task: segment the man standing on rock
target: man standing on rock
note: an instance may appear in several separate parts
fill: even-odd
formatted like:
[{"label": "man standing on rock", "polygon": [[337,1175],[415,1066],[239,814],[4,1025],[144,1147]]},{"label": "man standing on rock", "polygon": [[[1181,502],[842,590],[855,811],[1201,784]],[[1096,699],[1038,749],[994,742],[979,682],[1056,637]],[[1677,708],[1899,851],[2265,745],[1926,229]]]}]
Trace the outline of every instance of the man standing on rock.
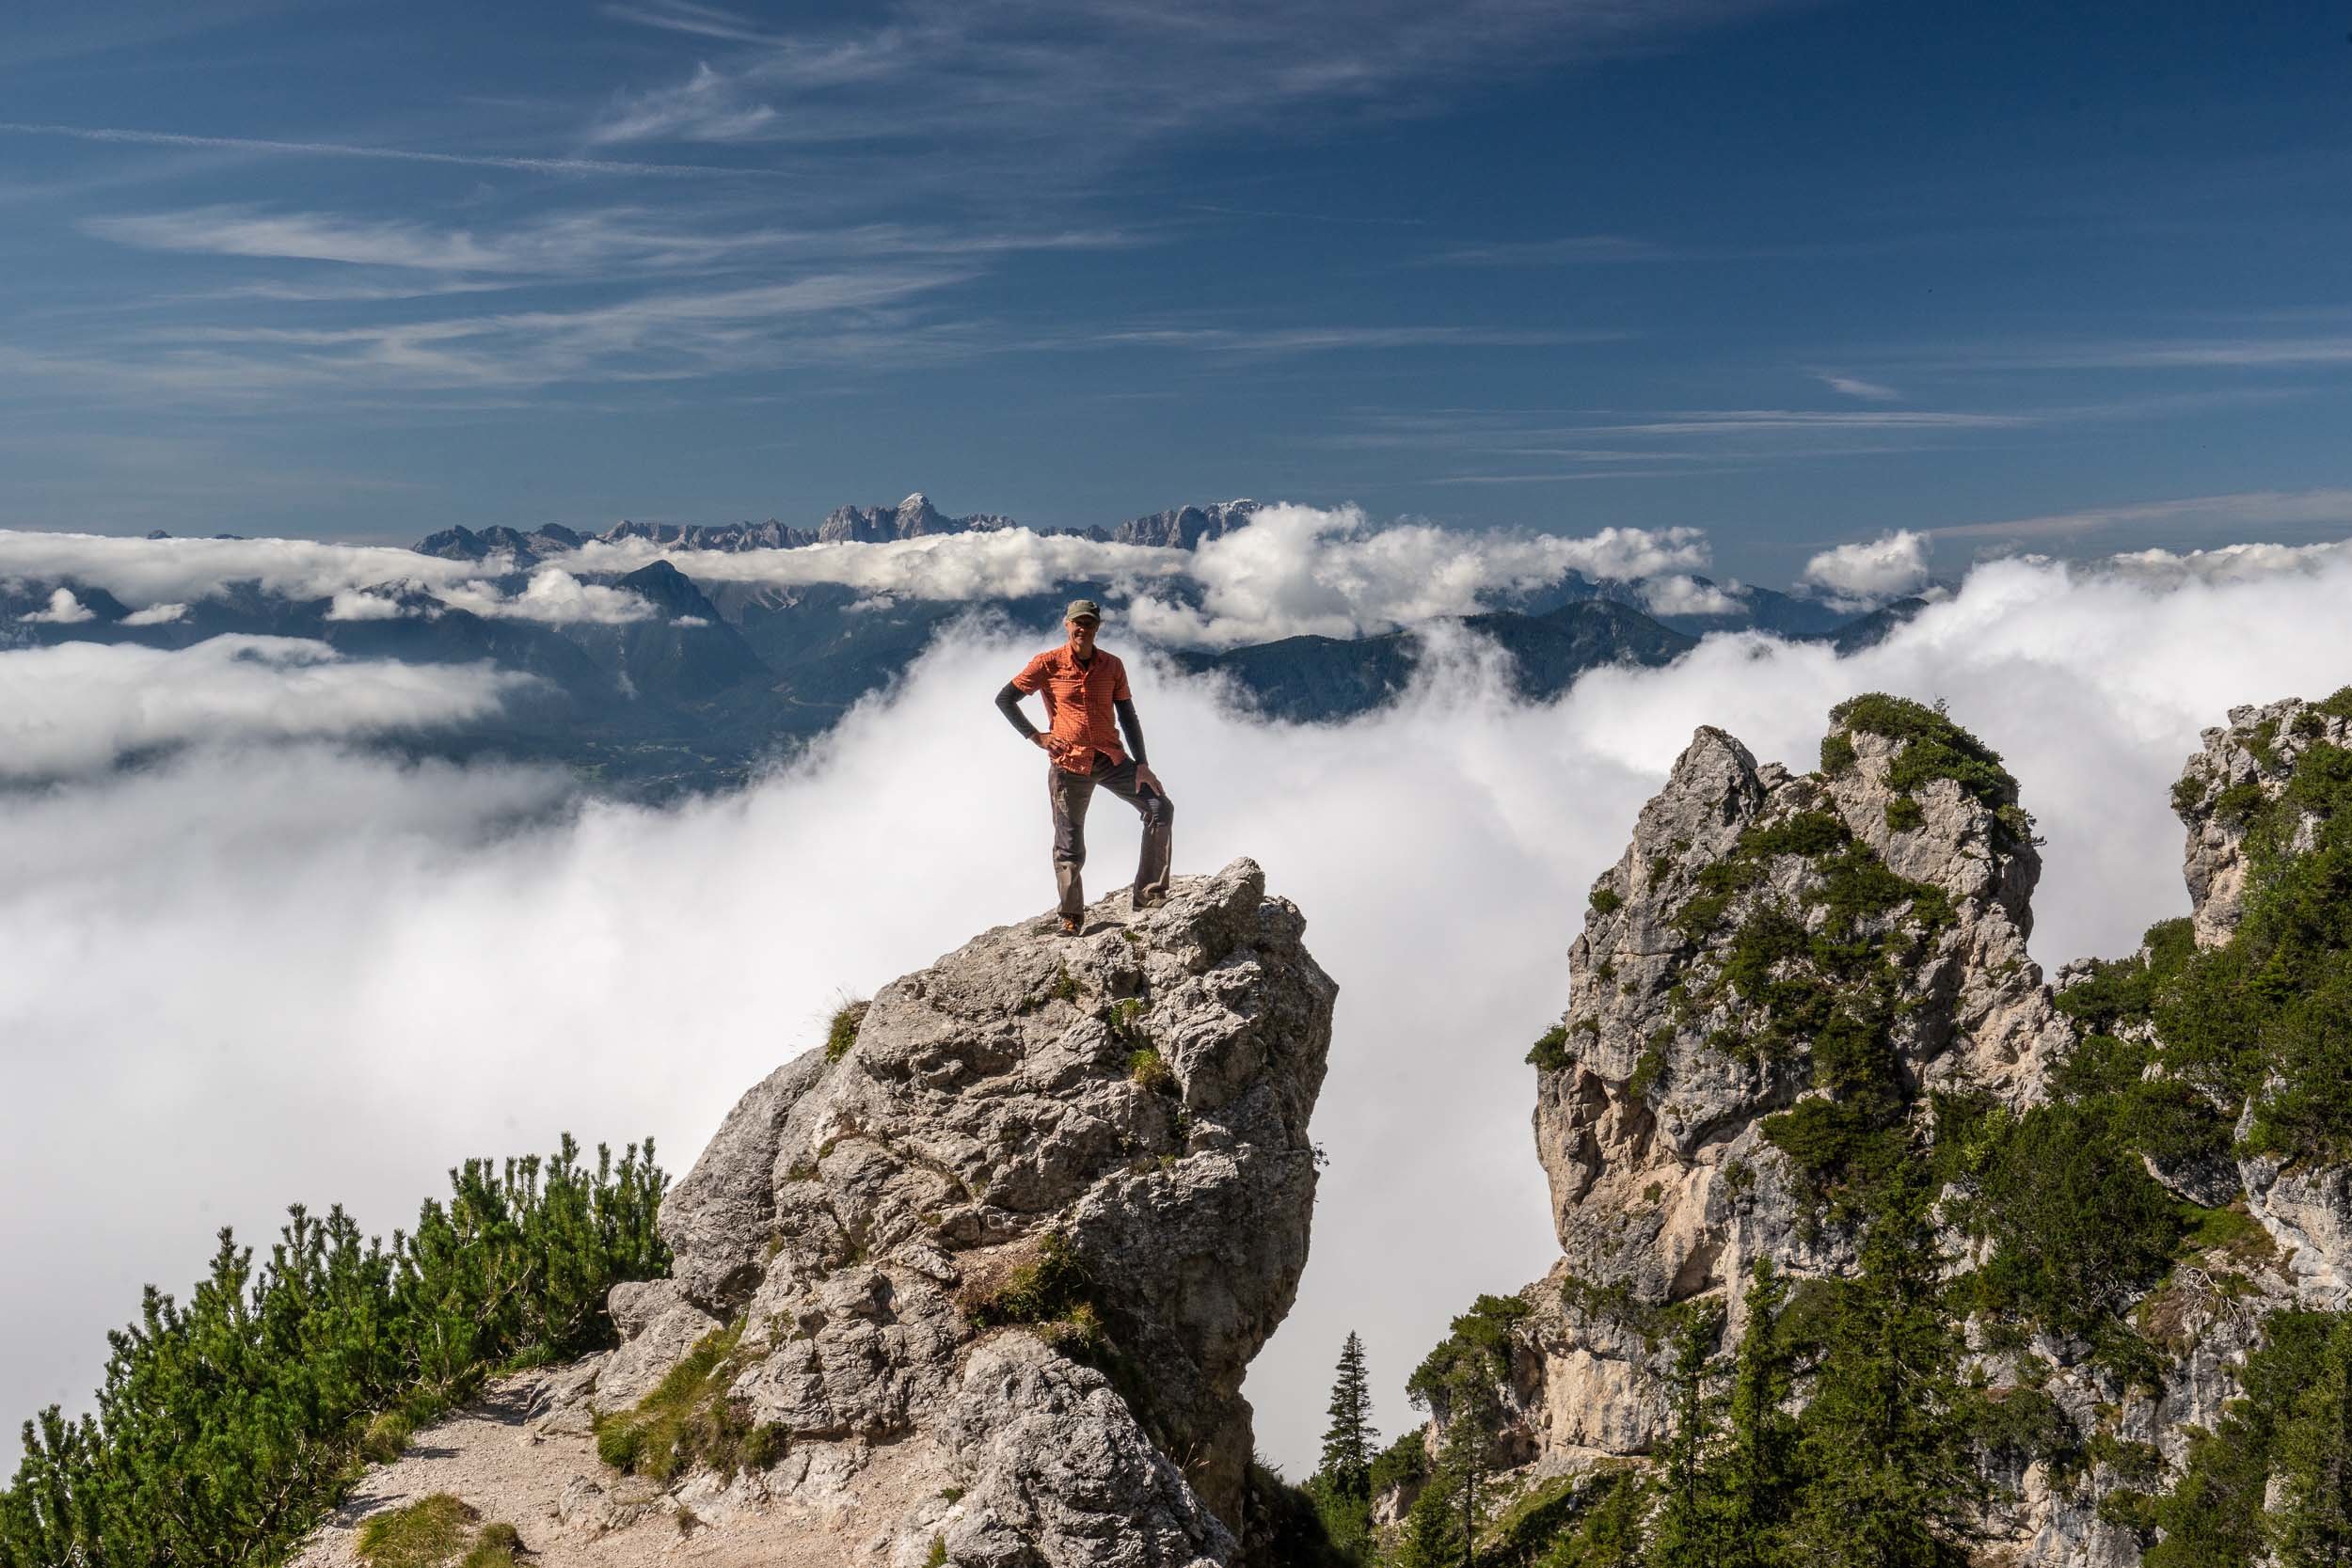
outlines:
[{"label": "man standing on rock", "polygon": [[[1061,930],[1077,933],[1086,902],[1080,875],[1086,856],[1083,826],[1093,792],[1100,785],[1138,810],[1143,825],[1139,865],[1131,895],[1137,911],[1164,902],[1168,893],[1173,806],[1146,759],[1144,739],[1122,662],[1095,645],[1101,610],[1092,599],[1073,600],[1065,612],[1066,643],[1034,657],[997,695],[995,704],[1021,735],[1049,753],[1048,785],[1055,829],[1053,857],[1058,889]],[[1043,691],[1048,730],[1034,729],[1020,706],[1023,696]],[[1127,740],[1122,752],[1113,727],[1113,711]]]}]

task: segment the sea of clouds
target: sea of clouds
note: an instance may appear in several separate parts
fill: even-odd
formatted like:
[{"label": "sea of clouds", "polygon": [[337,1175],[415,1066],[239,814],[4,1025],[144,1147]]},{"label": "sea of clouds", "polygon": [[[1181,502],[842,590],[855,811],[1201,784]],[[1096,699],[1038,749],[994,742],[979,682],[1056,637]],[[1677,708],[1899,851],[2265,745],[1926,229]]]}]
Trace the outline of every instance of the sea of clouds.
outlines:
[{"label": "sea of clouds", "polygon": [[[142,1283],[185,1290],[225,1223],[265,1243],[288,1201],[342,1202],[387,1232],[464,1157],[657,1134],[668,1167],[681,1173],[739,1093],[816,1039],[837,997],[868,992],[989,927],[1042,911],[1053,895],[1039,765],[989,704],[1030,647],[964,626],[811,751],[742,792],[659,810],[573,799],[559,775],[500,766],[404,765],[365,750],[364,737],[474,712],[501,694],[485,670],[406,671],[275,646],[0,651],[0,753],[37,743],[73,776],[1,797],[0,1180],[18,1198],[0,1210],[0,1410],[87,1402],[104,1356],[103,1330],[135,1315]],[[1514,702],[1489,648],[1438,630],[1416,685],[1395,707],[1337,727],[1301,728],[1238,718],[1216,689],[1137,659],[1134,683],[1179,815],[1180,872],[1249,854],[1307,914],[1309,944],[1342,986],[1331,1069],[1313,1131],[1329,1158],[1298,1306],[1250,1375],[1263,1445],[1296,1476],[1311,1466],[1334,1356],[1350,1328],[1368,1342],[1384,1434],[1408,1424],[1403,1379],[1470,1296],[1536,1279],[1555,1257],[1528,1125],[1534,1087],[1524,1049],[1563,1009],[1583,897],[1696,725],[1722,726],[1766,758],[1809,767],[1830,705],[1863,689],[1935,698],[2008,756],[2048,840],[2033,948],[2042,962],[2131,950],[2147,923],[2185,910],[2168,788],[2199,735],[2233,706],[2352,682],[2352,557],[2254,548],[2090,571],[2024,560],[1984,565],[1883,644],[1850,657],[1751,635],[1714,637],[1670,669],[1596,671],[1550,705]],[[1096,815],[1094,885],[1118,885],[1136,831],[1119,812]],[[106,768],[114,756],[200,737],[133,771]]]},{"label": "sea of clouds", "polygon": [[[1161,645],[1225,647],[1305,634],[1350,638],[1482,610],[1493,595],[1553,585],[1572,571],[1601,581],[1642,582],[1661,612],[1725,613],[1738,604],[1689,576],[1709,561],[1701,530],[1607,528],[1588,536],[1468,531],[1404,520],[1375,525],[1359,508],[1279,505],[1260,509],[1248,527],[1189,549],[1125,545],[1014,528],[894,541],[741,551],[675,550],[642,538],[590,542],[536,562],[518,591],[497,582],[516,565],[507,551],[474,563],[400,549],[294,539],[151,539],[0,530],[0,580],[66,581],[104,590],[148,619],[172,619],[191,602],[225,595],[245,582],[293,599],[330,599],[329,620],[388,619],[453,610],[554,624],[627,623],[659,613],[642,594],[583,579],[619,576],[665,559],[705,584],[740,584],[785,591],[821,584],[852,588],[873,603],[898,599],[955,602],[1041,595],[1073,581],[1109,583],[1136,632]],[[92,618],[70,589],[58,588],[48,608],[24,619],[63,623]]]}]

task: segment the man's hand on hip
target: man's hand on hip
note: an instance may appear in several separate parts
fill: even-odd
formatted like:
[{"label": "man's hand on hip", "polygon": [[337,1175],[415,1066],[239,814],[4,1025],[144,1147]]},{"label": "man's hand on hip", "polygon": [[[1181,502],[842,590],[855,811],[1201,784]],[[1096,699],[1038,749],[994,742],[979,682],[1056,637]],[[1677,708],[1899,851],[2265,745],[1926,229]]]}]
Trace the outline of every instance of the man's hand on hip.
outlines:
[{"label": "man's hand on hip", "polygon": [[1041,749],[1051,752],[1053,749],[1051,737],[1048,732],[1031,732],[1029,739]]}]

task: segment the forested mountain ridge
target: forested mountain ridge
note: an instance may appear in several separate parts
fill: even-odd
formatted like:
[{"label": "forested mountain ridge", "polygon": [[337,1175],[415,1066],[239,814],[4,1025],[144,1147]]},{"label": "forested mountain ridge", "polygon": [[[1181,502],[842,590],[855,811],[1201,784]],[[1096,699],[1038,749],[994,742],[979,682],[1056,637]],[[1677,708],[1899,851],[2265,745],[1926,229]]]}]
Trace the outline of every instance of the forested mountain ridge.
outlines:
[{"label": "forested mountain ridge", "polygon": [[1994,753],[1938,710],[1875,694],[1840,705],[1814,772],[1758,764],[1732,737],[1702,729],[1590,897],[1564,1022],[1535,1044],[1537,1147],[1551,1185],[1561,1263],[1515,1297],[1481,1297],[1414,1374],[1410,1389],[1434,1414],[1358,1482],[1379,1528],[1361,1553],[1407,1565],[1461,1561],[1466,1500],[1483,1563],[2000,1562],[2167,1567],[2342,1562],[2352,1546],[2352,693],[2234,710],[2186,766],[2171,802],[2187,828],[2191,917],[2159,922],[2131,958],[2069,964],[2048,987],[2024,952],[2040,855],[2015,784]]}]

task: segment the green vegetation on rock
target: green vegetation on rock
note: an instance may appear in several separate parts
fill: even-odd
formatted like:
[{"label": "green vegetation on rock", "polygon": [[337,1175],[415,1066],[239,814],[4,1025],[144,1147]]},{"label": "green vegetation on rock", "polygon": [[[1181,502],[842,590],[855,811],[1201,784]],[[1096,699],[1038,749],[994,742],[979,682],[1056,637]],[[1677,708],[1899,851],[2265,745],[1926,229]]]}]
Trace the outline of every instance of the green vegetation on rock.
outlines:
[{"label": "green vegetation on rock", "polygon": [[828,1022],[824,1050],[828,1061],[840,1061],[853,1046],[869,1004],[862,1000],[849,1000],[837,1006]]},{"label": "green vegetation on rock", "polygon": [[71,1422],[55,1406],[24,1426],[24,1460],[0,1503],[0,1568],[132,1568],[270,1563],[311,1528],[358,1477],[364,1450],[397,1453],[404,1433],[469,1399],[494,1371],[580,1355],[612,1339],[604,1302],[613,1284],[658,1275],[670,1264],[654,1225],[665,1181],[649,1145],[585,1169],[568,1137],[552,1160],[471,1161],[451,1174],[451,1200],[424,1204],[415,1233],[371,1242],[339,1207],[321,1222],[298,1206],[262,1265],[224,1228],[210,1271],[184,1305],[151,1287],[138,1323],[116,1332],[95,1414]]},{"label": "green vegetation on rock", "polygon": [[731,1479],[742,1469],[764,1469],[783,1459],[787,1446],[784,1431],[771,1425],[755,1425],[745,1406],[729,1396],[729,1387],[743,1368],[736,1354],[745,1324],[741,1320],[704,1337],[649,1394],[628,1412],[608,1412],[596,1419],[595,1432],[599,1459],[619,1469],[666,1482],[691,1466],[709,1467]]}]

